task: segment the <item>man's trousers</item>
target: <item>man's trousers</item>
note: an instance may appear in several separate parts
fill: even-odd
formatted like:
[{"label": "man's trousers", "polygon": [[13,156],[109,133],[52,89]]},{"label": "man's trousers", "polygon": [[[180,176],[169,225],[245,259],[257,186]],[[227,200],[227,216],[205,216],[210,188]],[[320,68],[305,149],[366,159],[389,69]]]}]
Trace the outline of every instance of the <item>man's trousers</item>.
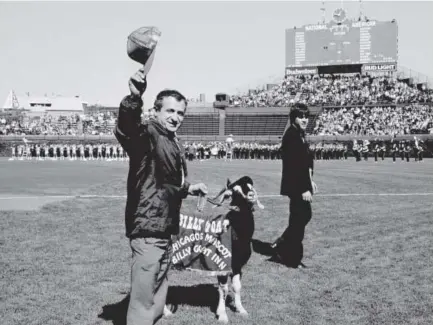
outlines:
[{"label": "man's trousers", "polygon": [[304,238],[305,228],[311,219],[312,215],[311,203],[303,200],[301,196],[290,199],[290,208],[289,225],[281,236],[282,241],[278,248],[278,253],[285,264],[291,267],[296,267],[301,263],[303,256],[303,244],[302,242]]},{"label": "man's trousers", "polygon": [[131,281],[131,287],[130,300],[127,315],[127,325],[153,325],[155,320],[162,316],[168,289],[168,273],[171,263],[171,241],[167,239],[147,238],[135,238],[130,241],[132,252]]}]

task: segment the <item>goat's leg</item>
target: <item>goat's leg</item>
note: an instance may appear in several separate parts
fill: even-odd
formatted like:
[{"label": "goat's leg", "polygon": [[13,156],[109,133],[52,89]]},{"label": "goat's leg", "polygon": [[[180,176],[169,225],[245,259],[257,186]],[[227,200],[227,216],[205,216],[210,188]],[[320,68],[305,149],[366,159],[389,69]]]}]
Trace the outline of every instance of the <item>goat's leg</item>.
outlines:
[{"label": "goat's leg", "polygon": [[220,322],[228,323],[228,318],[226,310],[226,300],[228,293],[228,276],[218,276],[218,289],[219,299],[217,308],[216,313],[217,317]]},{"label": "goat's leg", "polygon": [[242,315],[248,315],[247,311],[245,309],[242,305],[240,292],[242,287],[241,282],[241,275],[242,274],[238,273],[233,275],[232,281],[232,285],[234,293],[234,302],[236,310],[236,311]]}]

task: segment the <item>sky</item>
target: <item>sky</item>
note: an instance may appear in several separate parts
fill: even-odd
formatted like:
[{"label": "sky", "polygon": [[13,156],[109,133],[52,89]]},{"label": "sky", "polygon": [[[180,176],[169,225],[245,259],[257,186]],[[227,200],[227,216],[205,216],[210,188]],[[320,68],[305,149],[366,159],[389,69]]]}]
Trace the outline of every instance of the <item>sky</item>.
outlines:
[{"label": "sky", "polygon": [[[200,93],[205,93],[207,102],[212,102],[217,92],[234,93],[275,81],[284,74],[285,62],[285,29],[320,22],[322,1],[250,2],[245,1],[237,2],[171,2],[160,1],[156,2],[0,2],[0,106],[12,88],[18,96],[29,92],[31,96],[58,94],[65,96],[80,96],[90,104],[117,106],[123,97],[128,94],[128,79],[141,65],[128,58],[126,50],[127,36],[141,26],[156,26],[162,31],[162,37],[157,48],[154,62],[148,77],[148,89],[143,97],[145,106],[151,107],[157,92],[167,88],[177,89],[188,98],[198,98]],[[433,78],[433,41],[431,34],[433,27],[433,1],[363,1],[363,11],[370,19],[387,20],[396,19],[398,23],[399,43],[399,64]],[[331,19],[333,10],[342,6],[351,17],[359,17],[359,1],[325,1],[327,21]]]}]

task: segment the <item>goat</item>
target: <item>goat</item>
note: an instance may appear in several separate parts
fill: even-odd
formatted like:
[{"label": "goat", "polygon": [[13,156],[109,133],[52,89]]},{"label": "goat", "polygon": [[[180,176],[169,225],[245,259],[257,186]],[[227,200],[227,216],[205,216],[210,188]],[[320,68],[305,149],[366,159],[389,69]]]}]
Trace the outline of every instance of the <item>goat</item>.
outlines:
[{"label": "goat", "polygon": [[[223,202],[228,199],[231,199],[223,225],[224,231],[231,231],[232,264],[230,274],[222,275],[217,275],[218,283],[218,305],[216,311],[216,315],[219,321],[225,323],[229,322],[226,310],[226,299],[228,295],[229,287],[228,281],[230,275],[232,280],[232,286],[234,293],[234,303],[236,311],[242,315],[249,315],[242,304],[240,295],[241,287],[242,268],[246,265],[252,254],[251,243],[255,228],[253,211],[256,204],[260,209],[264,208],[258,199],[257,193],[253,186],[253,182],[250,177],[245,176],[232,183],[227,179],[227,185],[220,191],[218,195],[211,199],[206,199],[215,206],[221,207]],[[172,315],[172,311],[165,305],[163,313],[165,317]],[[197,207],[200,212],[203,207],[199,203]]]},{"label": "goat", "polygon": [[[258,199],[257,193],[253,186],[253,182],[250,177],[245,176],[230,185],[230,180],[227,181],[227,186],[213,199],[216,200],[221,197],[219,204],[221,204],[227,199],[231,199],[229,212],[227,218],[230,224],[232,239],[232,271],[231,275],[234,294],[234,303],[236,312],[247,317],[248,313],[241,303],[241,293],[242,283],[241,285],[242,269],[249,261],[252,252],[251,243],[255,228],[254,217],[254,207],[255,203],[260,209],[264,208]],[[228,318],[226,308],[226,300],[229,290],[228,279],[228,275],[218,276],[218,292],[219,296],[218,305],[216,312],[217,317],[220,322],[228,323]]]}]

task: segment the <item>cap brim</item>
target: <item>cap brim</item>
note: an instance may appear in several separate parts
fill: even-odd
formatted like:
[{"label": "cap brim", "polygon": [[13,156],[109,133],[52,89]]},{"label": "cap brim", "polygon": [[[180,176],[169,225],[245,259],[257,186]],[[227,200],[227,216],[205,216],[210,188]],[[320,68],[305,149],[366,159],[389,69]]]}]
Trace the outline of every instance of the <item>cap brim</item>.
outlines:
[{"label": "cap brim", "polygon": [[152,51],[152,52],[147,61],[143,66],[142,70],[144,75],[147,76],[152,66],[154,59],[156,48]]}]

